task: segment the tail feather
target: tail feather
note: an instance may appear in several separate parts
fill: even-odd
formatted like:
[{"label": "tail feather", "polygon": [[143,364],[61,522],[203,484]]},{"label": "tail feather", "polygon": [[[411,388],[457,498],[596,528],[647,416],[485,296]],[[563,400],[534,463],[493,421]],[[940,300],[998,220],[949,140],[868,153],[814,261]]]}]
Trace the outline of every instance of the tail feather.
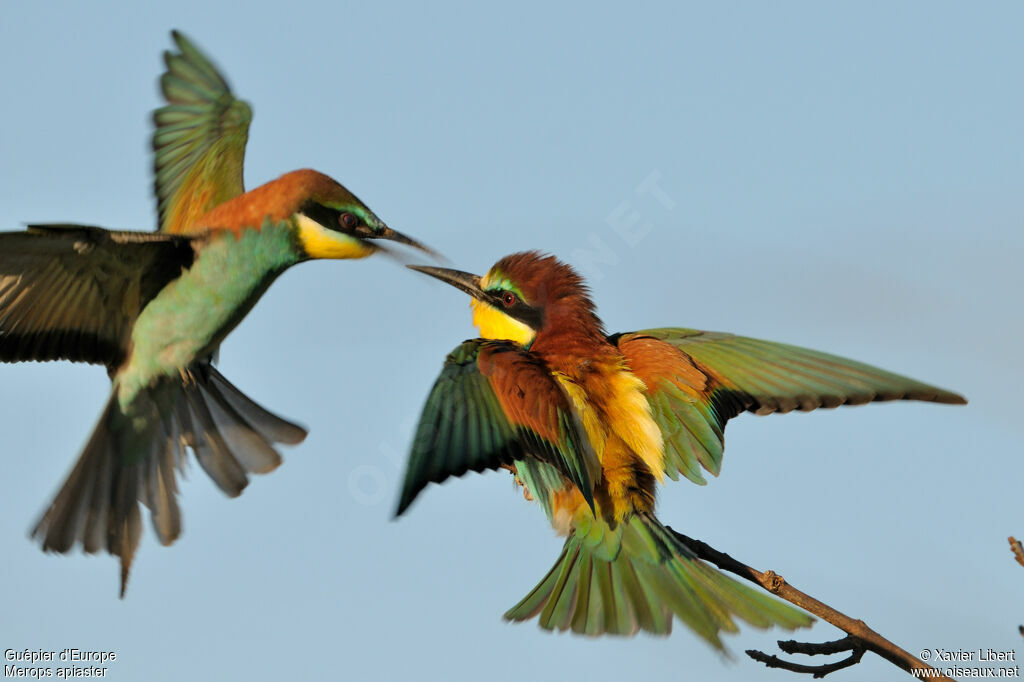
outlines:
[{"label": "tail feather", "polygon": [[580,562],[580,546],[573,548],[572,557],[561,565],[557,578],[541,614],[541,621],[553,623],[558,628],[563,630],[567,628],[573,614],[578,578],[581,573],[578,566]]},{"label": "tail feather", "polygon": [[207,363],[192,365],[181,380],[165,379],[136,396],[125,414],[114,390],[86,446],[58,494],[32,531],[45,551],[66,553],[78,542],[88,554],[103,549],[121,559],[121,596],[141,533],[141,501],[150,511],[153,528],[161,544],[169,545],[180,535],[182,526],[175,469],[183,470],[186,446],[193,450],[201,466],[225,493],[236,497],[248,483],[248,474],[269,472],[282,462],[273,442],[300,443],[306,430],[267,411],[242,394]]},{"label": "tail feather", "polygon": [[631,605],[635,616],[634,626],[621,629],[622,634],[632,635],[638,630],[652,632],[668,632],[671,628],[671,613],[668,609],[657,597],[647,581],[640,578],[632,562],[625,562],[619,567],[622,578],[624,601]]},{"label": "tail feather", "polygon": [[[103,446],[110,441],[101,442],[105,432],[102,427],[108,415],[109,405],[94,436],[97,441],[94,446],[94,461],[91,479],[87,484],[89,488],[87,495],[83,495],[83,501],[86,507],[82,530],[83,549],[88,553],[94,553],[104,548],[107,541],[107,518],[109,511],[106,501],[111,498],[111,489],[116,474],[115,459],[110,449]],[[73,544],[75,536],[71,536],[62,551],[67,551]],[[74,487],[69,478],[69,482],[64,489],[73,491]],[[80,461],[87,462],[86,453]],[[86,448],[87,454],[93,441]]]},{"label": "tail feather", "polygon": [[151,518],[153,527],[161,544],[170,544],[181,533],[181,512],[176,502],[177,488],[175,469],[180,443],[173,443],[165,434],[163,446],[157,441],[150,458],[146,459],[145,497],[140,500],[151,510]]},{"label": "tail feather", "polygon": [[211,386],[215,389],[212,393],[217,399],[222,400],[224,405],[229,406],[248,424],[267,441],[293,445],[301,443],[307,435],[307,430],[268,411],[250,399],[232,384],[211,365],[204,365]]},{"label": "tail feather", "polygon": [[609,634],[630,636],[641,630],[657,634],[669,634],[675,616],[718,650],[725,649],[719,634],[738,631],[737,618],[757,628],[776,626],[789,630],[810,625],[813,619],[803,612],[764,593],[740,583],[700,560],[668,530],[651,516],[637,514],[614,530],[610,528],[605,532],[618,533],[622,539],[617,553],[609,557],[607,536],[598,544],[588,544],[585,533],[570,535],[555,566],[527,596],[504,615],[507,620],[522,621],[538,616],[541,628],[593,635]]},{"label": "tail feather", "polygon": [[196,383],[186,381],[183,385],[187,408],[181,412],[188,414],[189,420],[187,430],[198,435],[193,441],[192,447],[201,466],[224,493],[231,497],[237,497],[248,484],[247,472],[226,444],[205,400],[205,396]]},{"label": "tail feather", "polygon": [[88,551],[96,551],[107,542],[105,528],[98,530],[99,523],[105,525],[106,508],[102,503],[103,496],[108,497],[112,478],[106,426],[112,408],[113,398],[107,405],[94,432],[62,488],[33,531],[33,536],[43,538],[43,550],[62,553],[70,550],[77,539],[81,539]]},{"label": "tail feather", "polygon": [[220,394],[212,390],[206,397],[210,400],[207,406],[214,422],[220,426],[219,430],[229,450],[234,453],[245,470],[254,473],[268,473],[278,467],[282,461],[281,456],[268,441],[268,436],[258,431],[256,426],[251,424]]},{"label": "tail feather", "polygon": [[142,526],[140,510],[137,501],[139,494],[139,478],[137,474],[140,469],[137,464],[132,466],[135,471],[125,471],[119,476],[113,489],[112,507],[114,512],[113,517],[107,528],[108,533],[107,552],[121,558],[121,569],[120,596],[124,596],[132,560],[141,536]]}]

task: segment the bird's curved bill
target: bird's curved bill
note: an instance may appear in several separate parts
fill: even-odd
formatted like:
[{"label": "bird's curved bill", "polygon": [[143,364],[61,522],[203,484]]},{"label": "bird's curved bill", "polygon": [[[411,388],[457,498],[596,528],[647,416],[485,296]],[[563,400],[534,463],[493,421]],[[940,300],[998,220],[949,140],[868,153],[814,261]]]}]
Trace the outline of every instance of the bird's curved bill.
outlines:
[{"label": "bird's curved bill", "polygon": [[485,297],[485,293],[480,286],[480,277],[476,275],[462,271],[428,266],[407,265],[408,268],[424,273],[449,284],[463,291],[476,299],[481,300]]}]

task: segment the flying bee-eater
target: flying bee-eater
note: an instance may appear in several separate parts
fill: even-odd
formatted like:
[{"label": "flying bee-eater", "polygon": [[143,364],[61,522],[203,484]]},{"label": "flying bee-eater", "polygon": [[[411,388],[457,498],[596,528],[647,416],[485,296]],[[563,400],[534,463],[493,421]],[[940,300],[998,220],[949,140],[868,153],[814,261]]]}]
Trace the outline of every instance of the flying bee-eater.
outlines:
[{"label": "flying bee-eater", "polygon": [[67,552],[78,543],[88,553],[104,550],[120,558],[122,597],[141,531],[140,501],[148,507],[159,542],[170,545],[182,532],[175,469],[184,466],[186,447],[192,450],[203,469],[226,494],[236,497],[248,483],[248,474],[269,472],[282,461],[273,444],[302,442],[306,429],[267,412],[233,386],[211,364],[217,348],[279,275],[294,264],[313,259],[360,259],[382,249],[377,240],[390,240],[427,251],[425,247],[387,226],[351,192],[328,176],[312,170],[297,170],[243,194],[240,169],[250,109],[233,97],[214,67],[179,34],[173,35],[182,53],[166,55],[168,70],[161,82],[172,104],[156,112],[157,191],[162,232],[127,232],[80,225],[33,225],[23,232],[0,233],[0,362],[67,360],[105,365],[113,384],[109,400],[76,465],[33,531],[46,551]]},{"label": "flying bee-eater", "polygon": [[671,327],[607,335],[582,278],[568,265],[534,251],[501,258],[484,276],[435,267],[409,266],[450,284],[472,296],[473,321],[483,337],[464,342],[449,355],[429,395],[414,437],[397,511],[401,515],[428,482],[439,482],[470,470],[510,468],[526,495],[539,503],[566,544],[553,568],[527,596],[505,614],[506,620],[523,621],[538,616],[540,627],[589,634],[669,633],[674,615],[717,649],[723,649],[720,633],[737,631],[736,618],[758,627],[796,628],[810,624],[810,616],[730,578],[700,560],[655,515],[656,485],[667,476],[705,484],[701,468],[717,477],[721,468],[725,422],[745,410],[759,414],[901,399],[963,404],[960,395],[850,360],[807,349],[721,333]]}]

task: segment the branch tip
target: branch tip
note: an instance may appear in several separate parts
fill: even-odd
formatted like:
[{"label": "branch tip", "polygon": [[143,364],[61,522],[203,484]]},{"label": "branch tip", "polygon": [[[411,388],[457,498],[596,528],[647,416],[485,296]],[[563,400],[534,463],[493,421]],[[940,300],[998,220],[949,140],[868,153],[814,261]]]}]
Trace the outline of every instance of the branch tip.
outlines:
[{"label": "branch tip", "polygon": [[1011,535],[1008,539],[1011,549],[1017,562],[1023,566],[1024,566],[1024,547],[1018,539]]},{"label": "branch tip", "polygon": [[[851,618],[817,599],[800,591],[785,581],[782,576],[770,570],[761,572],[699,541],[677,532],[668,527],[670,531],[700,559],[758,585],[767,591],[801,608],[844,631],[848,636],[836,641],[817,644],[791,641],[779,642],[780,649],[787,653],[798,653],[810,655],[851,651],[850,656],[837,662],[816,666],[803,665],[783,660],[756,650],[747,650],[745,654],[767,666],[811,675],[815,678],[820,678],[833,672],[854,665],[860,661],[865,651],[870,651],[915,677],[921,676],[919,671],[927,670],[933,680],[954,681],[871,629],[863,620]],[[1021,630],[1024,636],[1024,625]]]}]

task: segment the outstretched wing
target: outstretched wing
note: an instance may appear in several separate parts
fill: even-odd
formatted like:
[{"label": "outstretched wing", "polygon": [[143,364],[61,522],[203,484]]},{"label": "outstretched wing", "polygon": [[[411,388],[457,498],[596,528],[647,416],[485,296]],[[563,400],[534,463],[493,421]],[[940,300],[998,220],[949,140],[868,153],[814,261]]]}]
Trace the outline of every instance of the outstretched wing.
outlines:
[{"label": "outstretched wing", "polygon": [[403,513],[422,489],[430,482],[441,482],[450,476],[460,476],[470,470],[496,469],[520,459],[534,458],[552,465],[576,484],[593,509],[592,475],[600,466],[580,427],[567,398],[548,369],[536,358],[512,343],[477,339],[464,342],[447,357],[444,367],[427,400],[414,438],[397,513]]},{"label": "outstretched wing", "polygon": [[189,237],[136,232],[114,232],[95,227],[68,225],[36,225],[23,232],[0,233],[0,362],[57,360],[62,359],[116,366],[124,359],[132,326],[140,311],[165,285],[193,263],[194,252]]},{"label": "outstretched wing", "polygon": [[705,483],[700,467],[715,475],[719,474],[724,443],[722,434],[728,420],[743,411],[765,414],[898,399],[960,404],[967,402],[960,395],[861,363],[809,349],[721,333],[668,327],[610,336],[627,360],[631,369],[647,386],[647,395],[655,419],[665,435],[665,471],[675,480],[679,473],[699,484]]},{"label": "outstretched wing", "polygon": [[155,129],[153,139],[155,181],[154,188],[157,200],[160,231],[178,234],[189,234],[196,220],[212,208],[244,192],[243,179],[244,152],[252,113],[248,104],[235,98],[225,80],[209,60],[179,32],[175,31],[171,35],[179,51],[164,53],[167,70],[160,78],[161,89],[167,104],[154,112]]}]

